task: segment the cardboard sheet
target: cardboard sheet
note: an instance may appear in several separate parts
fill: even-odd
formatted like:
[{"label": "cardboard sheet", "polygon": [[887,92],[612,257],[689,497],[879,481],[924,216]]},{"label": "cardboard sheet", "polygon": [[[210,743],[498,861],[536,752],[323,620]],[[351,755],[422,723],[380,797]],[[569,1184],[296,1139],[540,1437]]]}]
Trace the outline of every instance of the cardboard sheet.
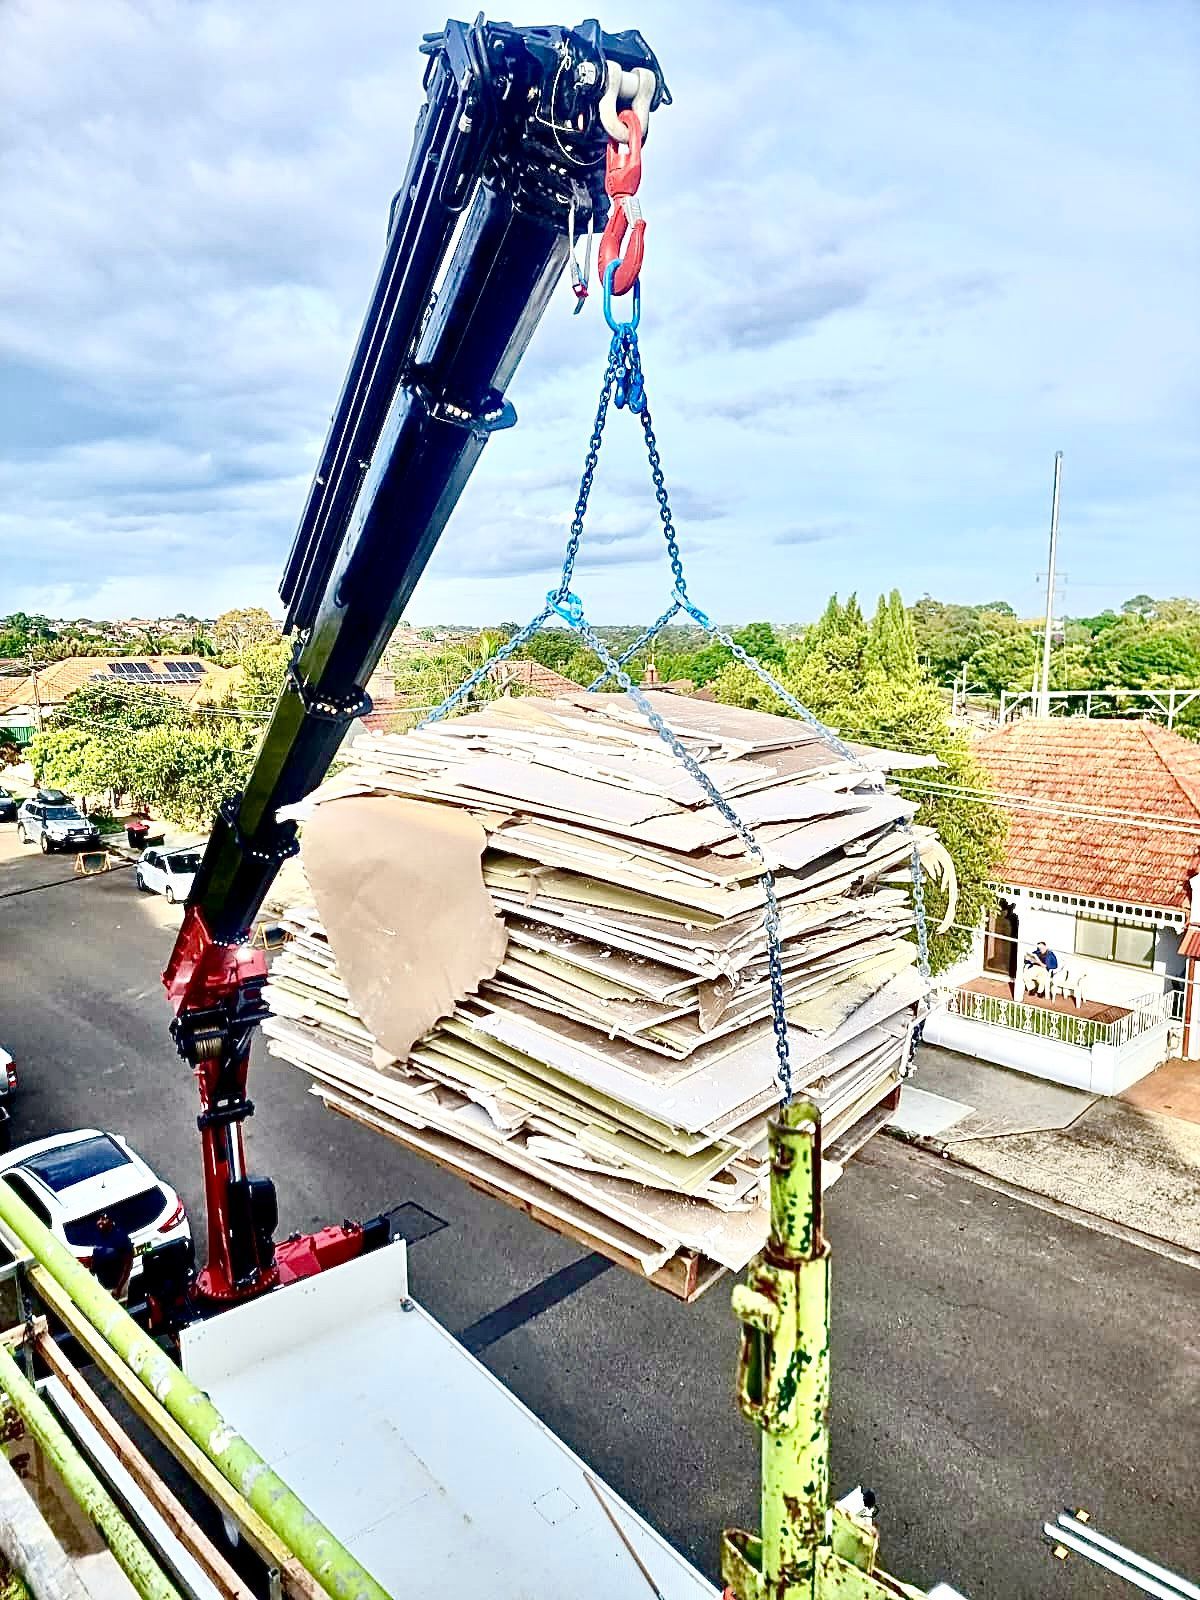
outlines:
[{"label": "cardboard sheet", "polygon": [[374,796],[353,796],[316,807],[304,829],[301,855],[324,927],[338,956],[339,969],[360,1013],[381,1046],[397,1056],[406,1056],[415,1040],[500,967],[507,941],[503,920],[497,915],[484,884],[481,863],[486,837],[480,824],[459,812],[412,801]]}]

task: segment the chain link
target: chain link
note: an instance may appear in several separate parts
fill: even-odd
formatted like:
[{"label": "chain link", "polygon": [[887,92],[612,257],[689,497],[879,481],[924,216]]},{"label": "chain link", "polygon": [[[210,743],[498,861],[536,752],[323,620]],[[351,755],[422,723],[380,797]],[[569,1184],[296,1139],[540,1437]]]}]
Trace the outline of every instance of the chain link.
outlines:
[{"label": "chain link", "polygon": [[[647,644],[651,642],[682,608],[680,603],[677,599],[658,619],[647,628],[643,632],[628,648],[615,658],[617,665],[624,666],[639,653]],[[610,673],[607,668],[587,686],[587,692],[595,692],[608,680]]]},{"label": "chain link", "polygon": [[560,613],[606,667],[606,676],[614,678],[743,844],[762,870],[761,877],[764,893],[764,918],[771,997],[772,1023],[778,1062],[777,1075],[784,1105],[792,1100],[791,1070],[781,950],[780,917],[773,876],[757,839],[641,689],[633,681],[588,624],[577,597],[571,595]]},{"label": "chain link", "polygon": [[[778,1065],[777,1074],[784,1105],[793,1097],[780,933],[781,919],[773,874],[758,840],[626,670],[626,666],[677,614],[685,613],[776,695],[795,715],[809,725],[833,751],[882,786],[883,781],[834,730],[828,727],[749,653],[693,603],[689,596],[660,454],[647,401],[635,320],[618,324],[610,319],[613,331],[594,423],[586,455],[558,587],[550,591],[542,611],[509,639],[417,725],[423,727],[442,718],[463,702],[498,663],[511,656],[557,614],[599,658],[604,670],[588,687],[592,692],[612,678],[627,695],[761,867],[772,1022]],[[586,621],[582,601],[570,590],[611,403],[639,416],[674,583],[673,603],[621,654],[615,658]],[[901,824],[912,843],[911,872],[919,969],[928,985],[930,974],[928,927],[924,894],[924,870],[911,820]],[[920,1020],[913,1030],[913,1051],[922,1031]]]},{"label": "chain link", "polygon": [[621,333],[615,333],[611,341],[595,418],[582,473],[580,487],[569,532],[557,598],[564,599],[568,595],[579,550],[595,472],[598,463],[610,402],[623,370],[623,343]]},{"label": "chain link", "polygon": [[436,707],[426,714],[415,727],[422,728],[442,719],[466,700],[477,686],[488,676],[494,666],[508,658],[539,631],[553,613],[553,606],[548,602],[541,612],[494,652]]}]

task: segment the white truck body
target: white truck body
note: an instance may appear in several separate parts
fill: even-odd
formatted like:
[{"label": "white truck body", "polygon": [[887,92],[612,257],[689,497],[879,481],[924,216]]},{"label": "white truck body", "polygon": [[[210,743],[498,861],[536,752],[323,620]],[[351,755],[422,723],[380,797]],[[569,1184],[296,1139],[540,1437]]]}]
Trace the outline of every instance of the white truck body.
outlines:
[{"label": "white truck body", "polygon": [[[408,1295],[406,1249],[397,1243],[184,1330],[181,1363],[224,1413],[396,1600],[476,1596],[494,1600],[655,1600],[715,1600],[719,1592]],[[614,1526],[614,1520],[650,1575],[649,1581]]]}]

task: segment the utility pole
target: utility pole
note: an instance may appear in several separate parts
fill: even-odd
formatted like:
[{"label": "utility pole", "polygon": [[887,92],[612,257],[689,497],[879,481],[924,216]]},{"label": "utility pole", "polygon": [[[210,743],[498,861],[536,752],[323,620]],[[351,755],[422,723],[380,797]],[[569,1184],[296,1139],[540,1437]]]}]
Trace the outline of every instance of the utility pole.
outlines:
[{"label": "utility pole", "polygon": [[1037,715],[1048,718],[1051,714],[1050,691],[1050,663],[1052,634],[1061,478],[1063,454],[1061,450],[1055,453],[1049,554],[1046,587],[1046,609]]}]

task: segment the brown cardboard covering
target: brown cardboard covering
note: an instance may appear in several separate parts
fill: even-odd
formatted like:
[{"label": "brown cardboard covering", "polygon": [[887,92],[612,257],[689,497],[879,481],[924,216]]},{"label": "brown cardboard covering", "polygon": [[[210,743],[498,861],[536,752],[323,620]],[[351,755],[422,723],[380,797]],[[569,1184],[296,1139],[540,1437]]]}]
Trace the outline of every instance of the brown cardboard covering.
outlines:
[{"label": "brown cardboard covering", "polygon": [[504,956],[508,937],[484,884],[481,861],[487,838],[478,821],[461,811],[393,797],[357,795],[315,807],[302,833],[303,861],[322,922],[337,953],[340,973],[376,1040],[396,1057],[405,1058],[415,1040],[496,972]]}]

